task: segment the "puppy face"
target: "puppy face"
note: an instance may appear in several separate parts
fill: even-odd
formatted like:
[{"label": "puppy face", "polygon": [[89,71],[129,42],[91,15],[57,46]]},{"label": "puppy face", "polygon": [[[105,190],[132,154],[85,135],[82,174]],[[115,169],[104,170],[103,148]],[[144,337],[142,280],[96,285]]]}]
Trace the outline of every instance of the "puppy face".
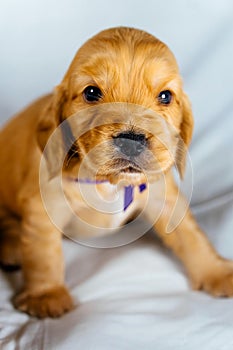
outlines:
[{"label": "puppy face", "polygon": [[[183,174],[185,155],[184,145],[188,146],[191,139],[193,123],[191,109],[187,98],[182,89],[182,84],[175,58],[167,46],[151,35],[142,31],[128,28],[117,28],[103,31],[85,43],[77,53],[61,84],[56,88],[51,109],[52,113],[47,113],[46,117],[41,120],[39,130],[39,142],[42,148],[47,140],[53,128],[66,119],[68,127],[63,136],[63,144],[68,137],[72,142],[68,148],[61,143],[58,147],[62,150],[56,153],[64,157],[63,152],[68,150],[64,165],[64,171],[76,176],[80,166],[84,162],[86,175],[115,183],[123,179],[127,179],[133,184],[139,183],[146,180],[145,176],[152,181],[159,172],[166,172],[176,162],[181,175]],[[53,167],[58,163],[54,153],[49,160]],[[69,122],[69,117],[78,114],[73,123]],[[181,148],[179,136],[184,141]],[[51,126],[46,128],[45,123]]]}]

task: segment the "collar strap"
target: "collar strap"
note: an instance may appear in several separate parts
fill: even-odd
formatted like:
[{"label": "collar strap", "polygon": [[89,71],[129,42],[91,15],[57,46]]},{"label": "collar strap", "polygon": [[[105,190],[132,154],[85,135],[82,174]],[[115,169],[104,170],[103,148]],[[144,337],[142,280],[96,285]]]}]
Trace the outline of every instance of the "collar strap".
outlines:
[{"label": "collar strap", "polygon": [[[133,201],[134,193],[134,188],[135,186],[130,185],[124,187],[124,206],[123,210],[126,211],[127,209]],[[81,179],[75,179],[75,182],[83,183],[88,184],[99,184],[108,182],[109,181],[103,180],[99,180]],[[144,191],[146,189],[146,185],[145,183],[138,185],[139,191],[140,193]]]},{"label": "collar strap", "polygon": [[[129,206],[133,201],[133,198],[134,186],[130,185],[124,188],[124,211],[126,211]],[[142,183],[144,184],[139,185],[139,191],[140,193],[144,191],[146,188],[146,184]]]}]

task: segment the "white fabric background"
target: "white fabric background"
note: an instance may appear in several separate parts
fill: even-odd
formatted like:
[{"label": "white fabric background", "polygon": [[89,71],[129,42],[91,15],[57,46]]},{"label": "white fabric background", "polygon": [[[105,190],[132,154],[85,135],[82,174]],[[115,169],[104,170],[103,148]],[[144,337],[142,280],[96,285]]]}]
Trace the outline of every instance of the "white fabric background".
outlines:
[{"label": "white fabric background", "polygon": [[[44,0],[9,0],[0,3],[0,117],[2,123],[14,113],[38,96],[49,91],[60,81],[77,49],[90,36],[105,28],[120,25],[134,26],[149,31],[167,43],[177,57],[187,92],[192,102],[195,119],[195,132],[190,152],[193,166],[194,183],[192,206],[199,222],[219,251],[227,257],[233,258],[233,164],[232,160],[233,144],[233,95],[232,91],[233,33],[233,2],[229,0],[216,1],[210,0],[168,0],[164,2],[156,0],[120,0],[116,1]],[[149,234],[134,243],[121,248],[100,250],[83,247],[69,241],[63,242],[67,266],[67,282],[78,305],[74,311],[57,320],[38,321],[14,310],[10,302],[13,291],[20,283],[20,274],[6,275],[1,272],[0,315],[0,349],[65,350],[73,349],[124,350],[138,349],[159,350],[179,349],[231,350],[233,346],[233,300],[217,300],[205,294],[191,291],[182,266]],[[187,169],[184,187],[188,193],[191,170]]]}]

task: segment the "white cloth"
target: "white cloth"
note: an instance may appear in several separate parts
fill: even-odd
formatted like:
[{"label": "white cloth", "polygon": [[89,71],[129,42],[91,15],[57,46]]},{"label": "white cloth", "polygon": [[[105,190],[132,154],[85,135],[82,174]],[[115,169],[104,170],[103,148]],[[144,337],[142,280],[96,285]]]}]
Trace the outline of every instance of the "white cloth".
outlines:
[{"label": "white cloth", "polygon": [[[232,160],[233,140],[232,82],[233,42],[233,4],[231,0],[214,1],[210,0],[176,0],[163,2],[158,0],[128,0],[108,1],[102,0],[85,2],[78,0],[55,1],[41,0],[37,2],[12,0],[1,4],[0,17],[0,38],[1,44],[0,67],[0,113],[3,121],[32,99],[49,90],[58,83],[77,49],[88,37],[104,28],[119,25],[138,27],[153,33],[168,44],[177,57],[185,83],[186,90],[192,101],[196,124],[191,151],[194,179],[192,206],[198,220],[220,253],[233,260],[233,164]],[[68,240],[63,241],[66,261],[66,280],[77,305],[76,309],[57,320],[37,320],[14,310],[10,301],[13,291],[21,284],[20,273],[8,275],[0,272],[1,291],[0,296],[0,350],[7,350],[71,350],[75,349],[94,350],[135,350],[140,349],[155,350],[233,350],[233,299],[216,299],[204,293],[191,291],[183,268],[153,236],[149,234],[129,245],[113,249],[96,249],[80,246]],[[191,171],[187,169],[184,188],[189,193]]]}]

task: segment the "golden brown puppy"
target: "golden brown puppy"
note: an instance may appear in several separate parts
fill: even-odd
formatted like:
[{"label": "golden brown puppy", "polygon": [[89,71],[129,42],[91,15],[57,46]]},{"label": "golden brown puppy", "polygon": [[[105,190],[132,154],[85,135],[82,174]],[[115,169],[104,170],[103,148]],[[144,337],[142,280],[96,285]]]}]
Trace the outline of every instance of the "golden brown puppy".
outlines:
[{"label": "golden brown puppy", "polygon": [[[177,199],[178,191],[170,170],[175,161],[182,176],[184,170],[185,154],[179,136],[187,147],[191,140],[193,125],[191,108],[187,97],[183,91],[182,84],[175,58],[166,45],[148,33],[130,28],[114,28],[99,33],[81,47],[70,66],[63,80],[53,93],[38,100],[10,121],[2,130],[0,136],[0,222],[1,228],[0,259],[2,264],[9,266],[20,265],[23,271],[24,289],[15,297],[14,304],[18,309],[39,317],[58,317],[73,307],[72,299],[64,284],[64,266],[61,242],[61,231],[70,219],[70,213],[60,205],[59,180],[59,167],[62,166],[63,189],[78,216],[85,222],[90,222],[96,227],[117,228],[144,209],[144,217],[153,223],[156,231],[165,244],[175,253],[184,264],[194,289],[202,289],[216,296],[233,296],[233,264],[218,255],[196,223],[189,211],[184,208],[187,204],[183,198],[179,200],[178,213],[184,213],[179,225],[173,225],[172,232],[167,235],[171,212]],[[92,180],[97,182],[98,193],[104,198],[108,197],[115,186],[124,196],[125,183],[138,186],[146,183],[147,187],[141,193],[135,189],[135,198],[127,208],[112,215],[88,206],[75,183],[79,171]],[[160,201],[162,183],[158,173],[165,174],[166,188],[165,209],[158,213],[157,205]],[[47,143],[54,130],[60,125],[64,125],[59,131],[60,137],[45,149]],[[44,149],[46,160],[40,167],[41,156]],[[69,117],[77,113],[81,114],[71,122]],[[41,188],[46,200],[46,207],[41,197]]]}]

